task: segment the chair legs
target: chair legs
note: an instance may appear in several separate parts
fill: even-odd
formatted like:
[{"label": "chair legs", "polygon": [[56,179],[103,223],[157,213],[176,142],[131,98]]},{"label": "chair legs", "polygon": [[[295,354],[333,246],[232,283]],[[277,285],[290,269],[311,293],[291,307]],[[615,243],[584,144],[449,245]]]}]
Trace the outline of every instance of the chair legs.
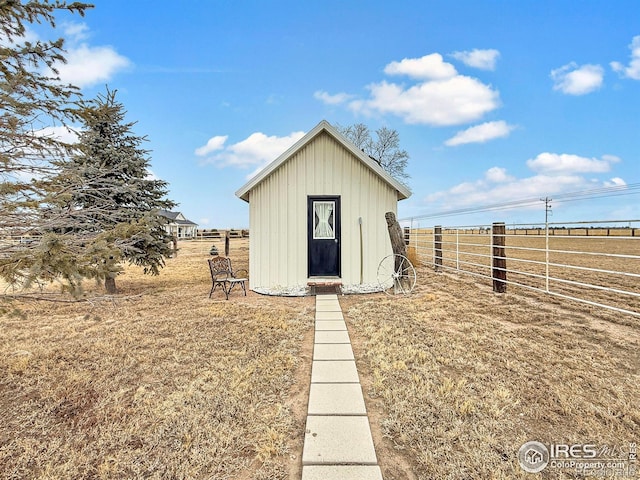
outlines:
[{"label": "chair legs", "polygon": [[244,293],[244,297],[245,296],[247,295],[245,281],[232,281],[234,282],[229,282],[229,293],[230,293],[234,286],[234,285],[239,284],[241,287]]},{"label": "chair legs", "polygon": [[[215,281],[213,284],[212,288],[209,295],[209,298],[211,298],[217,287],[218,286],[220,286],[225,294],[226,300],[230,299],[229,298],[230,288],[227,291],[226,285],[227,281]],[[246,291],[245,294],[246,296]]]},{"label": "chair legs", "polygon": [[208,298],[211,298],[217,287],[220,286],[224,292],[227,300],[229,299],[229,295],[236,284],[239,284],[245,296],[247,295],[246,286],[246,280],[236,281],[224,280],[222,281],[214,281]]}]

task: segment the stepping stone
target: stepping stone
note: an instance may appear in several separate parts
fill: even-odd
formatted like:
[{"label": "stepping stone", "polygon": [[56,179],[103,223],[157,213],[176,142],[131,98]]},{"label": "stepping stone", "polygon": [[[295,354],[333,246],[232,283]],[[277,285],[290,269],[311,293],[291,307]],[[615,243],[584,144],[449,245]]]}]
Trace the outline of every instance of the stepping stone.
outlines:
[{"label": "stepping stone", "polygon": [[342,464],[377,465],[377,460],[367,416],[308,416],[306,427],[302,461],[303,465]]},{"label": "stepping stone", "polygon": [[314,344],[313,360],[354,360],[354,355],[350,344]]},{"label": "stepping stone", "polygon": [[347,331],[318,331],[318,329],[315,333],[315,344],[350,344],[350,340],[349,335]]},{"label": "stepping stone", "polygon": [[336,297],[331,299],[317,299],[315,303],[316,307],[325,306],[332,306],[339,305],[339,301]]},{"label": "stepping stone", "polygon": [[346,465],[309,465],[303,467],[302,476],[302,480],[383,480],[380,467],[376,466]]},{"label": "stepping stone", "polygon": [[332,312],[326,311],[316,311],[315,318],[316,321],[335,320],[345,320],[341,311],[336,311]]},{"label": "stepping stone", "polygon": [[338,299],[337,294],[323,294],[321,295],[316,295],[316,302],[321,301],[337,300]]},{"label": "stepping stone", "polygon": [[311,384],[308,408],[308,415],[366,415],[366,408],[360,384]]},{"label": "stepping stone", "polygon": [[340,305],[336,302],[323,302],[321,303],[316,305],[316,312],[342,312]]},{"label": "stepping stone", "polygon": [[317,361],[313,360],[312,364],[311,383],[359,383],[359,379],[356,367],[355,361]]},{"label": "stepping stone", "polygon": [[347,331],[346,324],[344,320],[340,320],[336,321],[324,321],[316,322],[315,329],[317,331]]}]

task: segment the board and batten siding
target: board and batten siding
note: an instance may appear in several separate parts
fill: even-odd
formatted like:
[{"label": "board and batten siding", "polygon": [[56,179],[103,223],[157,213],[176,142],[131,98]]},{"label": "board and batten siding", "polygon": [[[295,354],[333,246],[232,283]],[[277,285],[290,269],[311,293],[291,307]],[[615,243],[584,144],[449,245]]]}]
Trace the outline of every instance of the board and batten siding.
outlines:
[{"label": "board and batten siding", "polygon": [[389,211],[396,213],[398,192],[329,134],[322,132],[249,191],[250,219],[250,288],[269,288],[307,284],[307,196],[328,195],[341,196],[341,278],[343,285],[360,284],[360,235],[358,219],[362,217],[363,243],[363,283],[377,283],[377,266],[383,257],[392,253],[384,214]]}]

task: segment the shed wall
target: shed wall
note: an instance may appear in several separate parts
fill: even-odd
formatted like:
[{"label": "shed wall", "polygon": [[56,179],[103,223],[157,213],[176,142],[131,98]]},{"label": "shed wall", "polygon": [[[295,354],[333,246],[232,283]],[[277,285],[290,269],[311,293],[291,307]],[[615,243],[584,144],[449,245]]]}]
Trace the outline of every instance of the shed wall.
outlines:
[{"label": "shed wall", "polygon": [[358,218],[363,217],[363,283],[376,283],[377,265],[383,257],[392,253],[384,214],[389,211],[396,212],[398,192],[355,157],[329,134],[322,132],[249,192],[250,216],[250,288],[307,285],[307,196],[312,195],[336,195],[341,197],[341,241],[342,283],[347,284],[360,284],[360,236]]}]

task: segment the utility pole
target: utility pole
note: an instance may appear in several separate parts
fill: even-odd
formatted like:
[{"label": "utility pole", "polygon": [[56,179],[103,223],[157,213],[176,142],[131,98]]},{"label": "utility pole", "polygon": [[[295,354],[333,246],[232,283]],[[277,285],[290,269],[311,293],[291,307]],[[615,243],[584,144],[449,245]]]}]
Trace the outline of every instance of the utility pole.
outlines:
[{"label": "utility pole", "polygon": [[549,293],[549,227],[548,218],[551,211],[551,204],[552,198],[546,197],[540,200],[545,202],[545,261],[546,267],[545,284],[546,292]]},{"label": "utility pole", "polygon": [[548,223],[548,217],[551,211],[552,206],[551,203],[552,199],[548,197],[547,197],[539,199],[544,202],[545,202],[545,224],[547,227]]}]

